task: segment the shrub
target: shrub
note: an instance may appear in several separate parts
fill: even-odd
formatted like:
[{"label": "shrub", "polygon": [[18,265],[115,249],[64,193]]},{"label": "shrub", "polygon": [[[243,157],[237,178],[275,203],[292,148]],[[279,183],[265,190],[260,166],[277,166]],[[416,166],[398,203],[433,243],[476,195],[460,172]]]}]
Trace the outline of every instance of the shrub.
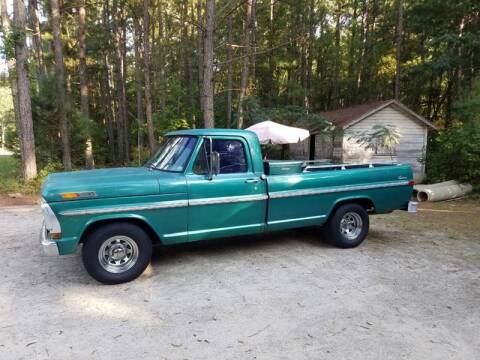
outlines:
[{"label": "shrub", "polygon": [[429,182],[436,182],[454,179],[476,185],[480,185],[480,124],[473,121],[462,126],[455,127],[438,133],[435,138],[431,141],[430,148],[427,154],[426,165],[427,176]]}]

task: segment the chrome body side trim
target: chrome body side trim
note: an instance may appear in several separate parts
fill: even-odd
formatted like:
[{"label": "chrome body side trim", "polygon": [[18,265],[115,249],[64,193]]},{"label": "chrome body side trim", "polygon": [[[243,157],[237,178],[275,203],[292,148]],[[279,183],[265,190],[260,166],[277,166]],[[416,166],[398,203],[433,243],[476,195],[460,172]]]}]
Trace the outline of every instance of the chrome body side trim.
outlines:
[{"label": "chrome body side trim", "polygon": [[264,194],[259,195],[243,195],[239,196],[219,197],[209,198],[193,199],[188,201],[190,206],[213,205],[219,204],[236,203],[241,202],[260,201],[268,199],[268,195]]},{"label": "chrome body side trim", "polygon": [[365,190],[385,188],[393,187],[404,186],[408,185],[409,181],[395,181],[395,182],[375,184],[365,185],[352,186],[348,186],[329,188],[318,188],[297,190],[293,190],[279,191],[270,193],[270,199],[276,199],[289,197],[300,196],[304,196],[324,194],[353,191],[361,190]]},{"label": "chrome body side trim", "polygon": [[59,222],[55,214],[51,208],[46,201],[42,198],[41,201],[41,207],[44,218],[44,222],[46,230],[51,233],[61,233],[61,227]]},{"label": "chrome body side trim", "polygon": [[[290,197],[315,195],[332,193],[376,189],[403,186],[408,185],[409,181],[394,181],[396,182],[365,185],[336,187],[330,188],[319,188],[281,191],[273,192],[269,195],[263,194],[205,198],[186,200],[177,200],[160,202],[144,205],[131,205],[99,208],[80,210],[69,210],[59,213],[64,216],[76,216],[126,212],[131,211],[138,211],[162,209],[192,206],[214,205],[244,202],[261,201],[269,199],[277,199]],[[47,229],[54,233],[56,229],[60,232],[60,226],[53,212],[46,203],[42,204],[42,208],[46,215]],[[49,221],[53,224],[52,227],[59,226],[54,229],[48,228],[49,223],[47,219],[49,215]]]},{"label": "chrome body side trim", "polygon": [[254,227],[260,228],[264,226],[266,224],[262,223],[258,223],[256,224],[252,224],[235,226],[219,228],[213,228],[202,230],[198,230],[175,233],[166,234],[162,235],[166,238],[176,237],[190,235],[194,235],[213,232],[226,231],[241,229],[252,228],[256,228]]},{"label": "chrome body side trim", "polygon": [[61,215],[66,216],[93,215],[99,214],[114,213],[133,211],[153,210],[171,208],[193,206],[221,204],[241,202],[256,201],[264,200],[268,199],[268,195],[247,195],[243,196],[220,197],[214,198],[205,198],[189,200],[179,200],[159,202],[154,204],[111,207],[107,207],[81,210],[69,210],[61,212]]},{"label": "chrome body side trim", "polygon": [[106,207],[90,209],[82,210],[68,210],[60,213],[65,216],[94,215],[99,214],[116,213],[134,211],[152,210],[169,208],[184,207],[188,206],[188,200],[175,200],[173,201],[167,201],[144,205],[119,206],[115,207]]},{"label": "chrome body side trim", "polygon": [[321,219],[326,217],[326,215],[320,215],[318,216],[313,216],[300,218],[286,219],[272,221],[268,221],[267,225],[272,225],[276,224],[293,222],[300,221],[310,220]]}]

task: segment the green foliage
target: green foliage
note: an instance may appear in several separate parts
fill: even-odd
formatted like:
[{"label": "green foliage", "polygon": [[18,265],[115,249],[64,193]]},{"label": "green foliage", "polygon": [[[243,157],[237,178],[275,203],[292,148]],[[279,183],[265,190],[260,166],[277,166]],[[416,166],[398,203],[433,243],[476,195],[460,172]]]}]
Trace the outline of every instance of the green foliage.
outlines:
[{"label": "green foliage", "polygon": [[20,175],[20,168],[21,164],[20,159],[13,156],[9,156],[5,155],[5,156],[0,155],[0,178],[4,179],[5,178],[11,178]]},{"label": "green foliage", "polygon": [[474,83],[471,89],[464,94],[460,100],[456,102],[453,106],[453,111],[457,120],[458,118],[462,123],[469,122],[473,122],[480,123],[480,77]]},{"label": "green foliage", "polygon": [[20,159],[13,156],[0,156],[0,193],[15,192],[20,192],[21,185],[20,184],[21,163]]},{"label": "green foliage", "polygon": [[480,185],[480,80],[477,80],[471,90],[465,93],[460,100],[453,104],[455,124],[453,127],[438,132],[430,142],[426,160],[426,168],[429,181],[441,181],[455,179],[476,185]]},{"label": "green foliage", "polygon": [[[15,140],[16,136],[15,129],[16,129],[15,122],[15,115],[13,109],[13,104],[12,100],[11,91],[9,87],[0,84],[0,147],[4,146],[6,148],[10,150],[15,150]],[[5,137],[5,143],[2,143],[3,139],[1,137],[2,131],[4,131]]]},{"label": "green foliage", "polygon": [[4,193],[17,192],[29,195],[38,194],[42,183],[48,175],[53,172],[57,172],[62,170],[62,165],[58,162],[48,162],[39,172],[37,178],[27,181],[23,181],[21,177],[21,162],[19,158],[15,156],[0,156],[0,193]]},{"label": "green foliage", "polygon": [[268,108],[262,106],[257,98],[253,97],[249,97],[245,102],[245,110],[244,114],[246,125],[247,127],[259,122],[270,120],[287,125],[307,128],[323,132],[328,131],[331,127],[331,123],[328,121],[321,115],[314,113],[303,107],[295,105],[289,105],[281,107]]},{"label": "green foliage", "polygon": [[[397,18],[397,0],[373,1],[313,1],[299,0],[274,2],[270,13],[270,2],[257,2],[253,48],[256,52],[249,57],[250,76],[245,107],[245,127],[267,119],[332,135],[340,131],[324,120],[320,112],[376,100],[392,98],[396,68],[395,34]],[[87,72],[90,119],[83,118],[80,113],[77,4],[62,7],[60,16],[67,96],[67,115],[70,125],[72,162],[76,168],[84,167],[85,135],[91,133],[96,166],[116,166],[124,139],[118,136],[126,129],[131,159],[134,165],[148,156],[146,123],[139,128],[137,121],[137,84],[144,94],[143,61],[137,62],[134,52],[134,20],[143,18],[143,3],[126,0],[119,20],[111,2],[87,2],[86,36]],[[467,122],[479,122],[480,86],[473,83],[480,70],[480,28],[478,24],[479,0],[416,0],[404,2],[404,22],[401,48],[401,101],[429,120],[448,129]],[[147,34],[141,33],[150,45],[151,87],[154,129],[158,141],[168,131],[203,125],[200,106],[200,86],[198,36],[195,2],[166,1],[150,3],[151,27]],[[31,85],[32,107],[38,167],[61,160],[61,145],[56,104],[57,95],[49,2],[39,2],[41,38],[47,75],[40,75],[32,40],[28,42],[29,57],[27,64]],[[231,89],[233,113],[232,126],[236,128],[240,76],[244,58],[242,44],[246,6],[227,0],[217,0],[214,66],[214,106],[216,127],[227,127],[227,92]],[[7,146],[18,154],[18,141],[11,112],[1,115],[7,97],[0,93],[0,122],[7,118]],[[31,29],[13,29],[3,36],[3,56],[13,58],[15,42],[22,39]],[[125,75],[128,120],[124,127],[119,127],[120,82],[117,76],[122,71]],[[117,24],[127,40],[123,69],[119,68],[113,32]],[[233,50],[232,83],[227,84],[227,47]],[[232,14],[231,42],[228,38],[227,14]],[[465,90],[476,88],[476,95],[463,96]],[[432,144],[430,152],[440,151],[443,147]],[[140,42],[140,57],[145,54]],[[143,98],[143,115],[145,119],[145,103]]]},{"label": "green foliage", "polygon": [[167,133],[172,131],[186,129],[191,128],[186,118],[177,117],[173,111],[168,112],[163,114],[156,113],[153,117],[154,125],[157,132],[162,136]]},{"label": "green foliage", "polygon": [[57,96],[55,81],[54,76],[46,76],[38,82],[39,92],[31,91],[32,113],[34,128],[37,161],[40,167],[45,164],[50,160],[57,160],[61,158],[60,153],[60,142],[58,136],[59,132],[58,117],[56,114],[56,104],[54,100]]},{"label": "green foliage", "polygon": [[448,130],[439,132],[430,145],[429,153],[427,152],[426,166],[428,182],[436,182],[454,179],[476,185],[480,185],[480,124],[472,122],[464,125],[452,128]]},{"label": "green foliage", "polygon": [[392,159],[395,153],[396,146],[400,143],[400,134],[398,130],[395,126],[389,125],[385,125],[375,124],[371,130],[363,131],[350,136],[349,135],[349,139],[353,139],[358,144],[367,150],[377,151],[380,149],[384,149],[388,151]]}]

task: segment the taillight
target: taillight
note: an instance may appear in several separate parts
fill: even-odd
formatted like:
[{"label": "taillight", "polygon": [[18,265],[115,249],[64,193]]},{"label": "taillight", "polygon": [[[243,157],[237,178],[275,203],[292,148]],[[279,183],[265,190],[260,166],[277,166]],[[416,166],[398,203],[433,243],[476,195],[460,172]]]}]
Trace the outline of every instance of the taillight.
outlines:
[{"label": "taillight", "polygon": [[414,180],[410,180],[408,183],[408,186],[414,186],[415,184]]}]

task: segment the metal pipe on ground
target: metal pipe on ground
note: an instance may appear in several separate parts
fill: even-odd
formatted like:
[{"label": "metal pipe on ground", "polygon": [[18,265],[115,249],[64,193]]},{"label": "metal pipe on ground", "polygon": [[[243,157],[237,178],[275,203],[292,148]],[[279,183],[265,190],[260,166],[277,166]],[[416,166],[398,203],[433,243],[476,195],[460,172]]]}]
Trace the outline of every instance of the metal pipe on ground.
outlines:
[{"label": "metal pipe on ground", "polygon": [[465,195],[472,191],[472,186],[469,184],[461,184],[454,180],[444,182],[435,184],[423,185],[418,185],[414,186],[414,195],[419,202],[431,201],[433,202],[454,199]]}]

